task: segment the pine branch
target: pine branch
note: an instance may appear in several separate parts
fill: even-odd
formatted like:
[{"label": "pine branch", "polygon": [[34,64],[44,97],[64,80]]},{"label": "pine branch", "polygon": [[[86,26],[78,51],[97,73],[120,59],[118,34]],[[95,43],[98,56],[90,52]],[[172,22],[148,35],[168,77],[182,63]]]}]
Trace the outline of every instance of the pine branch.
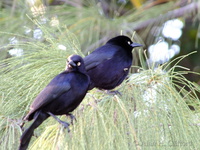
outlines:
[{"label": "pine branch", "polygon": [[138,31],[149,26],[149,25],[158,24],[160,23],[160,20],[164,20],[168,21],[167,20],[176,18],[181,17],[187,17],[192,15],[196,15],[198,12],[199,4],[196,2],[194,2],[190,4],[185,6],[178,9],[177,9],[170,11],[167,13],[163,15],[158,16],[160,17],[150,19],[140,23],[136,25],[133,29],[133,30]]}]

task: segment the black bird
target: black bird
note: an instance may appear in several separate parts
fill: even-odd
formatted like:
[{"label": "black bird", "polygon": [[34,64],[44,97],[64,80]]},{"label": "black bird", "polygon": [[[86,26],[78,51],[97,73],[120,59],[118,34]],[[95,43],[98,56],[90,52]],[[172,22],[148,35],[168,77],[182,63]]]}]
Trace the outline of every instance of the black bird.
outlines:
[{"label": "black bird", "polygon": [[121,84],[128,74],[129,70],[131,66],[133,57],[132,56],[132,49],[135,47],[141,47],[142,45],[137,43],[133,43],[129,37],[125,36],[118,36],[111,39],[104,45],[100,47],[95,50],[90,54],[84,58],[85,66],[91,80],[91,84],[89,89],[91,89],[95,87],[101,89],[110,90]]},{"label": "black bird", "polygon": [[90,81],[89,77],[86,72],[83,59],[79,56],[77,55],[73,55],[69,57],[68,58],[67,63],[66,70],[55,77],[40,93],[35,99],[31,105],[29,113],[23,119],[28,121],[33,120],[33,123],[25,131],[21,136],[19,150],[26,150],[27,148],[34,131],[40,124],[50,116],[54,117],[56,120],[69,130],[68,126],[70,125],[66,122],[62,121],[55,116],[56,115],[69,115],[72,120],[73,116],[73,115],[69,113],[71,112],[80,104],[87,92],[89,85]]}]

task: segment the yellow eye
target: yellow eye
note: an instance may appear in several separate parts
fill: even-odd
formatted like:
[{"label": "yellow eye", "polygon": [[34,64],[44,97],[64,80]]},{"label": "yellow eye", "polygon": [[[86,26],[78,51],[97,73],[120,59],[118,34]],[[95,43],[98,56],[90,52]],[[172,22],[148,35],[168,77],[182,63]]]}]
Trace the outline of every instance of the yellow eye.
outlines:
[{"label": "yellow eye", "polygon": [[81,64],[81,62],[79,62],[78,61],[77,66],[80,66]]}]

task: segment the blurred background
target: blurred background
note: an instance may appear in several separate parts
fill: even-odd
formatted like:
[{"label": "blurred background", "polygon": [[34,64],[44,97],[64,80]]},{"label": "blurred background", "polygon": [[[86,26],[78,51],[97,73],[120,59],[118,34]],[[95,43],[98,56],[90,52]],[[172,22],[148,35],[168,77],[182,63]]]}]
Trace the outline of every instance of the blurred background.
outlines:
[{"label": "blurred background", "polygon": [[[196,0],[72,0],[0,0],[0,124],[0,150],[10,150],[17,149],[22,131],[20,125],[22,118],[29,110],[29,106],[36,96],[53,77],[65,69],[67,56],[75,53],[84,56],[106,43],[108,39],[121,34],[129,36],[133,41],[144,45],[143,49],[139,48],[133,50],[134,59],[129,78],[116,88],[123,96],[103,94],[96,89],[88,92],[83,102],[73,113],[77,117],[77,121],[72,127],[70,136],[52,117],[44,122],[35,132],[30,145],[30,149],[35,150],[41,149],[50,150],[54,149],[61,150],[65,149],[80,150],[84,149],[101,150],[127,150],[161,150],[188,149],[195,150],[199,149],[200,111],[200,43],[199,9],[200,2]],[[61,120],[69,120],[64,115]]]},{"label": "blurred background", "polygon": [[[45,43],[48,43],[47,37],[44,36],[44,32],[38,25],[42,25],[48,26],[52,31],[53,36],[59,41],[58,48],[67,52],[68,47],[65,44],[62,38],[66,36],[65,28],[75,34],[80,44],[82,53],[86,55],[93,50],[106,42],[110,38],[120,34],[124,34],[132,37],[133,41],[143,44],[147,57],[145,61],[148,67],[157,68],[158,65],[163,64],[181,55],[187,54],[194,51],[198,51],[196,53],[189,56],[182,60],[179,64],[180,66],[184,66],[192,71],[200,73],[200,60],[199,44],[200,38],[199,15],[199,2],[194,0],[76,0],[72,1],[68,0],[1,0],[0,3],[0,56],[0,61],[7,58],[20,56],[24,54],[24,50],[19,45],[19,43],[38,41]],[[200,84],[200,79],[198,75],[192,74],[186,74],[186,78],[191,81]],[[137,51],[134,51],[135,58],[133,63],[135,66],[140,65]],[[58,27],[62,32],[58,32]],[[137,72],[134,68],[132,71]]]}]

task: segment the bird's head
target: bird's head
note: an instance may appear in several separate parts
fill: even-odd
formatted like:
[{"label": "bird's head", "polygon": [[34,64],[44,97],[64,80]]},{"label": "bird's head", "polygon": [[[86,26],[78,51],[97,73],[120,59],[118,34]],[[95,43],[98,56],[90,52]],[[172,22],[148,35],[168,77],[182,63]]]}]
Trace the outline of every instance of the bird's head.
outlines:
[{"label": "bird's head", "polygon": [[106,43],[117,45],[126,49],[129,51],[132,51],[133,48],[138,47],[142,47],[143,45],[137,43],[133,43],[129,37],[125,36],[121,35],[123,36],[118,36],[111,39]]},{"label": "bird's head", "polygon": [[85,72],[85,69],[84,62],[81,56],[77,55],[72,55],[68,57],[66,64],[66,70],[71,71],[76,71]]}]

